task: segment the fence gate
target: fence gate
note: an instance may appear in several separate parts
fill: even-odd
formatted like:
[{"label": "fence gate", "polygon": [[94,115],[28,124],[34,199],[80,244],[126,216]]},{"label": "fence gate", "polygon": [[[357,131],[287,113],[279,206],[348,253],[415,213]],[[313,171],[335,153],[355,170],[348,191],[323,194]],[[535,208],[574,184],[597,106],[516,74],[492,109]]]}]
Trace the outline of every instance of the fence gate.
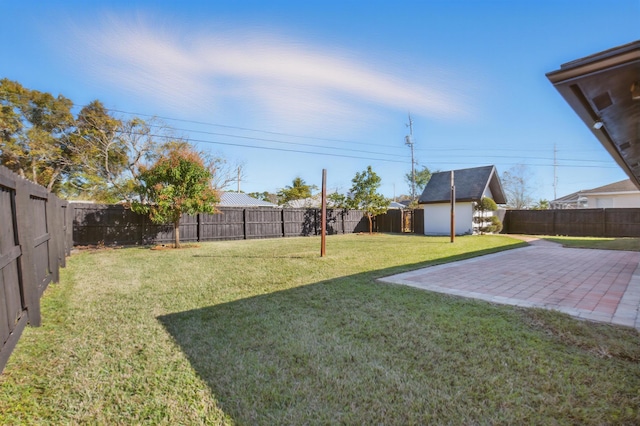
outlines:
[{"label": "fence gate", "polygon": [[402,209],[402,232],[405,233],[412,233],[414,232],[414,228],[413,224],[414,220],[414,210],[406,209]]}]

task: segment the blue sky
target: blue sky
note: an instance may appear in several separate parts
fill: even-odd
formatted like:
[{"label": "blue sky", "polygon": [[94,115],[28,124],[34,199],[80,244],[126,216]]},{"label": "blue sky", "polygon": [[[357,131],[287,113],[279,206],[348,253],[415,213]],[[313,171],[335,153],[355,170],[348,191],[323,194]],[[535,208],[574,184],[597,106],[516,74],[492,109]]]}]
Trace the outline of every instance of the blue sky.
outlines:
[{"label": "blue sky", "polygon": [[640,0],[438,1],[111,1],[2,1],[0,75],[30,88],[64,95],[80,106],[97,98],[124,118],[130,113],[160,117],[202,149],[245,165],[241,189],[247,192],[279,190],[298,176],[320,187],[322,168],[327,169],[329,190],[347,191],[355,174],[370,165],[382,178],[381,191],[389,197],[410,191],[403,177],[411,168],[409,148],[405,144],[409,111],[412,115],[416,160],[432,170],[446,170],[495,164],[500,174],[519,164],[526,164],[536,199],[554,199],[554,153],[556,149],[557,197],[627,178],[544,76],[562,64],[616,46],[640,39]]}]

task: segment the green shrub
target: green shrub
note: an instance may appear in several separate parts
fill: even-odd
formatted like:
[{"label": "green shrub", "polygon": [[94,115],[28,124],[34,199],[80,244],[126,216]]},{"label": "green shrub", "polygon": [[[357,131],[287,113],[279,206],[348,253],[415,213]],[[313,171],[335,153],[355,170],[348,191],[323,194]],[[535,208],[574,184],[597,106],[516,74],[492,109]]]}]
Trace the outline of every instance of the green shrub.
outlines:
[{"label": "green shrub", "polygon": [[473,220],[478,225],[477,229],[481,234],[490,233],[500,233],[503,227],[502,223],[496,215],[487,216],[487,212],[493,212],[498,209],[497,204],[490,198],[484,197],[475,205],[474,209],[477,213]]}]

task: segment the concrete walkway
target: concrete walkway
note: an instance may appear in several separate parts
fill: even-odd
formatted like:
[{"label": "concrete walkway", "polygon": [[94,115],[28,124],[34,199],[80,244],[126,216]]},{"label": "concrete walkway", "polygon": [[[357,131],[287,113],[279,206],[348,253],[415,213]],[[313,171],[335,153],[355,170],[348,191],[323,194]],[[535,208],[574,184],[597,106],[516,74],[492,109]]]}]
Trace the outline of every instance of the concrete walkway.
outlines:
[{"label": "concrete walkway", "polygon": [[383,282],[402,284],[432,291],[504,304],[557,310],[579,318],[634,327],[640,330],[639,308],[640,304],[640,252],[564,248],[560,245],[543,240],[529,240],[530,246],[452,263],[425,268],[380,279]]}]

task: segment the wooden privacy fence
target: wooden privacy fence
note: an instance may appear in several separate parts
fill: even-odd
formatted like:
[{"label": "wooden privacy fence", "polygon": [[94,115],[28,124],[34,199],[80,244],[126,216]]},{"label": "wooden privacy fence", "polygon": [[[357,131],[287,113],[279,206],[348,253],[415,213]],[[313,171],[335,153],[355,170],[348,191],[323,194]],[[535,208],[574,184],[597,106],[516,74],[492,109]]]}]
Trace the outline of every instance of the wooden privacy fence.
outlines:
[{"label": "wooden privacy fence", "polygon": [[[311,208],[304,209],[256,208],[219,207],[220,213],[212,214],[182,215],[181,219],[180,232],[182,242],[201,242],[206,241],[311,236],[320,234],[320,210]],[[74,213],[73,226],[73,240],[75,245],[125,245],[173,243],[173,229],[171,225],[158,225],[151,223],[147,216],[138,214],[120,205],[103,205],[83,203],[72,203]],[[368,222],[361,211],[335,209],[327,211],[327,234],[341,234],[357,232],[368,232]]]},{"label": "wooden privacy fence", "polygon": [[560,210],[506,210],[503,233],[539,235],[556,235],[598,237],[640,237],[640,208],[610,208],[606,209],[582,209]]},{"label": "wooden privacy fence", "polygon": [[6,168],[0,165],[0,336],[2,343],[0,350],[0,372],[3,369],[23,330],[27,323],[37,327],[41,324],[40,307],[40,299],[48,284],[59,280],[59,268],[65,265],[65,257],[69,255],[72,245],[70,226],[70,216],[68,212],[68,204],[49,192],[44,188],[28,181],[11,172]]},{"label": "wooden privacy fence", "polygon": [[[298,209],[219,207],[220,213],[212,214],[182,215],[180,229],[181,241],[186,242],[289,237],[319,235],[321,223],[320,210],[313,208],[302,208]],[[73,209],[73,240],[75,245],[118,245],[161,244],[173,242],[173,229],[171,225],[158,225],[151,223],[147,216],[138,214],[121,205],[109,205],[82,203],[72,203]],[[379,232],[412,232],[423,234],[424,221],[423,210],[408,211],[390,210],[387,214],[376,217],[374,223],[374,231]],[[360,210],[327,209],[327,235],[359,232],[368,232],[368,221]]]}]

